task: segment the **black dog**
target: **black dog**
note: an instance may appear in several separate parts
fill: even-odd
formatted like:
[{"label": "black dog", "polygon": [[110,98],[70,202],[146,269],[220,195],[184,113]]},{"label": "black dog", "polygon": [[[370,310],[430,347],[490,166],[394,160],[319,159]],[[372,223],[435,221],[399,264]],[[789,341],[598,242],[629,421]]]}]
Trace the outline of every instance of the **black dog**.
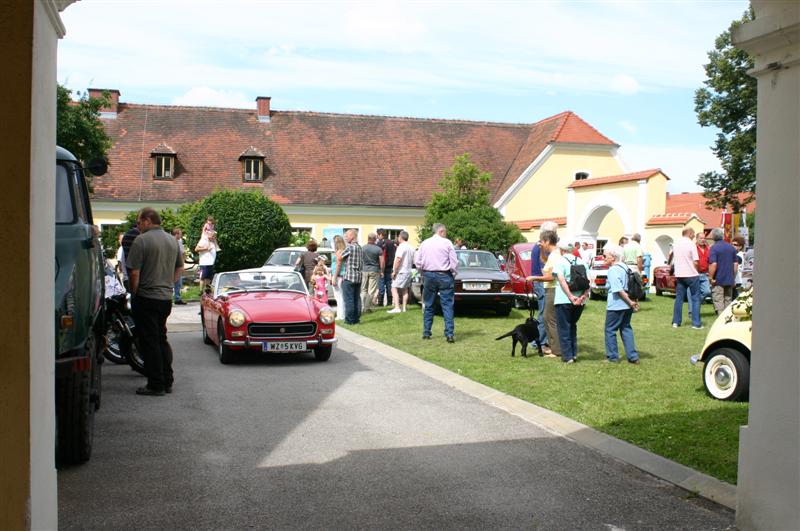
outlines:
[{"label": "black dog", "polygon": [[497,338],[499,340],[511,336],[513,341],[512,348],[512,357],[514,357],[517,343],[521,343],[521,356],[527,357],[527,348],[528,344],[535,341],[538,348],[538,356],[543,356],[542,348],[540,341],[538,328],[539,324],[535,318],[529,317],[525,323],[518,325],[511,331]]}]

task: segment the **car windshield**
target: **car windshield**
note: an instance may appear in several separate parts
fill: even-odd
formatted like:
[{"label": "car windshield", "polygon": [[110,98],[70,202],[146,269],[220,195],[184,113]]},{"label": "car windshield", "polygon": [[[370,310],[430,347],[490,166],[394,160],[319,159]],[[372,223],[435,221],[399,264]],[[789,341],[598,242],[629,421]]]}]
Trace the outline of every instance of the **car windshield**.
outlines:
[{"label": "car windshield", "polygon": [[308,294],[307,289],[302,277],[297,272],[230,272],[218,274],[216,292],[217,295],[239,291],[278,290],[294,291]]},{"label": "car windshield", "polygon": [[275,250],[264,265],[281,266],[294,266],[299,258],[304,252],[299,250]]},{"label": "car windshield", "polygon": [[494,270],[500,270],[499,264],[496,258],[490,253],[486,251],[477,251],[459,250],[456,253],[459,264],[459,267],[476,268]]},{"label": "car windshield", "polygon": [[[296,266],[298,259],[307,251],[304,249],[278,249],[273,252],[264,265],[267,266]],[[330,264],[331,258],[331,250],[324,250],[322,251],[317,251],[321,256],[325,256],[326,260],[326,264]]]}]

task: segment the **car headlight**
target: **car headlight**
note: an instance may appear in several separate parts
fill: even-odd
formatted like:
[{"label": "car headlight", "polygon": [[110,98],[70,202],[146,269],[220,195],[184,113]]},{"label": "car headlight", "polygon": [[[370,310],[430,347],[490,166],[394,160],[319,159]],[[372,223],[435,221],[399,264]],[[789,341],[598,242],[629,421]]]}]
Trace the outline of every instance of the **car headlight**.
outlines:
[{"label": "car headlight", "polygon": [[320,310],[320,320],[323,324],[328,325],[332,324],[335,319],[335,312],[331,308],[326,306]]},{"label": "car headlight", "polygon": [[243,312],[238,310],[234,310],[229,314],[228,319],[229,323],[234,327],[238,327],[245,323],[246,317]]}]

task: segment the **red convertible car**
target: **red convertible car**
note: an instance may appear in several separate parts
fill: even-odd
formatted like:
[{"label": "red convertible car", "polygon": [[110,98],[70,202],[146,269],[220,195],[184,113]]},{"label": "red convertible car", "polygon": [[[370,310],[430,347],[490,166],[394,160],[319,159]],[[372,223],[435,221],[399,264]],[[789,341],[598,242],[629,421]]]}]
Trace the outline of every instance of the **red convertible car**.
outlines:
[{"label": "red convertible car", "polygon": [[217,345],[220,360],[224,365],[233,361],[237,353],[247,350],[267,353],[289,353],[313,351],[317,361],[328,361],[335,343],[335,312],[326,304],[311,297],[301,275],[297,272],[249,270],[216,274],[210,287],[201,299],[201,317],[204,343]]}]

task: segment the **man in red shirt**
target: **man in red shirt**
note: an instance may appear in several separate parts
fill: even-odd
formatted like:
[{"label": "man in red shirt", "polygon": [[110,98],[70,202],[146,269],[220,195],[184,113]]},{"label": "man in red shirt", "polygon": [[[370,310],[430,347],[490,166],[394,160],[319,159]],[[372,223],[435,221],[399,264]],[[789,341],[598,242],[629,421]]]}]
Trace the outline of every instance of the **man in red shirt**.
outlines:
[{"label": "man in red shirt", "polygon": [[698,271],[700,275],[699,285],[700,293],[700,303],[710,295],[711,291],[711,287],[708,275],[708,262],[710,250],[710,247],[707,243],[704,232],[696,235],[696,243],[699,260],[698,263]]}]

